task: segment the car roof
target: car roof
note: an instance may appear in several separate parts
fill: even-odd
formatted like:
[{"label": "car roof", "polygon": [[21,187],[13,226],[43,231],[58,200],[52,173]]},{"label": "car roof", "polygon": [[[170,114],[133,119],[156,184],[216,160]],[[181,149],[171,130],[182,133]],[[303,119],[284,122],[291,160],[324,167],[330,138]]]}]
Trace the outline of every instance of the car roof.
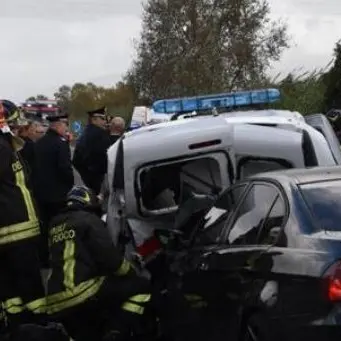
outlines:
[{"label": "car roof", "polygon": [[145,126],[125,134],[125,137],[131,141],[138,140],[158,138],[166,140],[168,135],[174,137],[174,133],[179,134],[190,132],[197,128],[200,132],[210,131],[213,127],[226,126],[232,123],[251,124],[258,124],[262,123],[267,124],[282,124],[289,123],[298,126],[302,124],[309,126],[306,124],[302,115],[298,113],[284,110],[252,110],[248,111],[228,113],[224,113],[216,116],[196,116],[192,118],[178,120],[160,123],[153,125]]},{"label": "car roof", "polygon": [[[170,156],[172,152],[174,157],[185,154],[184,152],[190,153],[188,146],[192,144],[216,140],[221,140],[221,147],[234,147],[236,151],[244,153],[246,148],[248,153],[252,153],[254,147],[257,151],[257,155],[263,155],[258,153],[263,150],[266,155],[271,155],[265,151],[277,149],[275,156],[278,155],[278,141],[283,141],[280,147],[280,151],[284,156],[286,150],[290,149],[289,154],[292,153],[292,146],[299,142],[301,145],[301,133],[290,130],[283,130],[279,135],[278,128],[272,127],[257,126],[250,124],[229,123],[225,117],[221,116],[208,116],[201,119],[187,119],[169,122],[168,124],[160,124],[148,127],[144,127],[125,135],[123,140],[125,153],[131,155],[136,159],[141,158],[140,160],[154,158],[156,161],[158,155]],[[250,141],[254,141],[253,148],[250,147]],[[275,141],[277,142],[269,146],[269,141]],[[252,135],[253,139],[249,140]]]},{"label": "car roof", "polygon": [[[180,120],[166,126],[155,125],[148,128],[143,128],[137,129],[135,133],[125,135],[123,139],[124,157],[127,167],[132,167],[135,169],[137,165],[146,164],[158,160],[171,159],[201,153],[211,152],[218,149],[223,150],[227,150],[233,146],[233,125],[229,125],[220,117],[211,117],[203,120]],[[218,142],[202,149],[191,149],[189,146],[207,142],[209,141]],[[110,148],[108,153],[111,154]]]},{"label": "car roof", "polygon": [[217,121],[217,117],[219,117],[218,120],[225,119],[222,124],[231,123],[267,123],[271,124],[280,123],[297,122],[301,122],[306,123],[303,117],[300,113],[287,110],[277,110],[269,109],[267,110],[258,110],[236,111],[224,113],[224,112],[216,116],[210,115],[200,115],[185,119],[183,118],[173,121],[169,121],[147,126],[141,127],[138,131],[130,132],[125,135],[129,136],[143,133],[157,130],[162,128],[175,127],[173,126],[182,127],[186,127],[186,125],[196,121],[204,119],[208,120],[204,125],[210,121]]},{"label": "car roof", "polygon": [[135,142],[139,143],[143,143],[150,144],[151,141],[154,145],[156,141],[166,142],[169,140],[173,141],[175,137],[185,136],[189,134],[197,134],[198,131],[210,132],[216,129],[223,131],[225,126],[228,124],[220,117],[208,117],[204,120],[192,119],[187,119],[156,124],[154,125],[142,127],[134,132],[134,131],[127,133],[124,140],[127,144],[131,144]]},{"label": "car roof", "polygon": [[255,110],[241,111],[225,112],[220,114],[227,118],[234,118],[232,117],[242,118],[242,116],[245,120],[245,117],[251,118],[251,117],[255,118],[264,117],[270,118],[271,117],[276,118],[280,118],[289,120],[293,120],[305,122],[303,115],[298,112],[294,111],[284,110],[266,109],[268,110]]},{"label": "car roof", "polygon": [[299,185],[318,182],[337,180],[341,180],[341,166],[331,166],[329,167],[317,167],[298,169],[298,168],[286,170],[272,171],[271,172],[259,173],[249,178],[255,179],[264,178],[276,180],[280,182],[295,183],[293,184]]}]

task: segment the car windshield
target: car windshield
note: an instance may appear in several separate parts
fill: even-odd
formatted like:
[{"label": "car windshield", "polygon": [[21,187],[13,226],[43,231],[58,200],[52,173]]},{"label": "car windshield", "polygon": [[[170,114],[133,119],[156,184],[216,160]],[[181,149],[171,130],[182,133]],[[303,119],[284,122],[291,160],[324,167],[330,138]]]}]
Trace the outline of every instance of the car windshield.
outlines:
[{"label": "car windshield", "polygon": [[320,228],[327,231],[341,231],[341,180],[334,180],[302,185],[300,187],[303,196],[313,216]]}]

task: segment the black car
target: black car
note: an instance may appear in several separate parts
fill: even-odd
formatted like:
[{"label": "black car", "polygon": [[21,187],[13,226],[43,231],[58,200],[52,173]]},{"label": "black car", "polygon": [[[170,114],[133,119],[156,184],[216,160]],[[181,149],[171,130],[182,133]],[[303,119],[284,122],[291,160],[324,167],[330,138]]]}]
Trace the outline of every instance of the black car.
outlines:
[{"label": "black car", "polygon": [[[213,319],[211,330],[218,329],[220,334],[217,339],[232,340],[332,340],[336,333],[340,340],[341,314],[341,167],[297,169],[259,174],[236,184],[223,193],[190,233],[186,232],[187,238],[186,250],[177,251],[172,266],[173,272],[177,273],[180,287],[184,295],[195,295],[209,306],[213,307],[196,327],[196,332],[207,339],[201,330],[202,324],[209,325]],[[225,323],[227,329],[220,328]]]}]

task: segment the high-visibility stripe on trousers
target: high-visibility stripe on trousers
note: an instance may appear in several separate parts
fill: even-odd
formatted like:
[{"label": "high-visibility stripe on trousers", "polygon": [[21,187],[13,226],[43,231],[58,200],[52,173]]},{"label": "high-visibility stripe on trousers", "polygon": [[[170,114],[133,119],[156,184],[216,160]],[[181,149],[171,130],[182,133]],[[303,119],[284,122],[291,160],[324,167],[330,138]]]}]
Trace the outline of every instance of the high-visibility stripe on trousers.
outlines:
[{"label": "high-visibility stripe on trousers", "polygon": [[144,313],[144,304],[148,303],[151,299],[151,295],[149,294],[139,294],[131,297],[122,305],[122,309],[129,312],[141,315]]},{"label": "high-visibility stripe on trousers", "polygon": [[25,304],[21,298],[19,297],[16,297],[8,299],[6,301],[2,302],[2,305],[3,313],[7,315],[8,314],[19,314],[25,311],[29,311],[33,313],[34,314],[42,314],[46,312],[46,299],[44,298],[38,299],[31,302]]}]

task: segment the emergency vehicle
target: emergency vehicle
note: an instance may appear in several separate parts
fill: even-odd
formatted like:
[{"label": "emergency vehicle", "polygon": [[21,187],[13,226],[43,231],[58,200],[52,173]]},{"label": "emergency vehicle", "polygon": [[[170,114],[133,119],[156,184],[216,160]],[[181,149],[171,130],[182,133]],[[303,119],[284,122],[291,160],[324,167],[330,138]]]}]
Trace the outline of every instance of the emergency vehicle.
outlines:
[{"label": "emergency vehicle", "polygon": [[32,101],[27,101],[23,103],[22,102],[21,108],[26,118],[31,119],[45,120],[47,116],[54,116],[59,114],[61,109],[60,108],[55,100],[36,100]]},{"label": "emergency vehicle", "polygon": [[[126,250],[128,256],[139,250],[152,235],[155,229],[172,228],[184,191],[190,190],[200,194],[218,194],[239,180],[260,172],[282,169],[321,166],[332,166],[341,164],[341,152],[334,132],[326,118],[322,115],[303,117],[300,113],[280,110],[264,109],[264,105],[275,102],[281,96],[275,88],[255,91],[227,94],[214,95],[185,99],[168,100],[155,102],[152,109],[178,116],[186,112],[205,110],[213,110],[213,115],[184,118],[144,127],[127,133],[108,150],[108,177],[110,193],[107,216],[107,222],[115,244],[123,230],[130,234],[131,242]],[[216,109],[249,107],[255,104],[264,110],[233,111],[229,110],[218,113]]]}]

